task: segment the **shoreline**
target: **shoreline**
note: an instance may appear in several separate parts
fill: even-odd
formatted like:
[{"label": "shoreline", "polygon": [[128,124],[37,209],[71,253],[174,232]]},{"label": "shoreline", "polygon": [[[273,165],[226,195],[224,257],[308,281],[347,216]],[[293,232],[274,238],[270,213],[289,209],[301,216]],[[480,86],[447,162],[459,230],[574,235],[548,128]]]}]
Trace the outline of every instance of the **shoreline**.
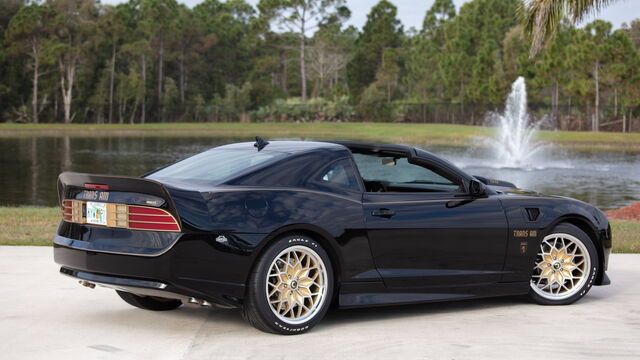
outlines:
[{"label": "shoreline", "polygon": [[[367,123],[160,123],[125,125],[115,124],[6,124],[0,124],[0,139],[40,137],[110,137],[224,137],[251,138],[257,135],[272,138],[339,139],[394,143],[403,143],[419,145],[438,145],[467,146],[471,144],[478,146],[476,138],[491,137],[495,132],[495,128],[491,127],[448,124]],[[560,148],[580,150],[590,150],[640,152],[640,133],[629,133],[554,131],[542,131],[536,132],[536,140],[549,143]]]}]

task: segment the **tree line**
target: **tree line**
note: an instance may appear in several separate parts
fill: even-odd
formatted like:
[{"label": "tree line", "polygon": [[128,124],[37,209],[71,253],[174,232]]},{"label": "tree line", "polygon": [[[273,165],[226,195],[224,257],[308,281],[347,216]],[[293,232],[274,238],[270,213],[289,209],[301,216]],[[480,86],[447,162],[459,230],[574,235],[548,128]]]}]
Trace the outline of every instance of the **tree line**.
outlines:
[{"label": "tree line", "polygon": [[404,28],[391,1],[381,0],[372,8],[362,29],[344,25],[352,14],[344,0],[261,0],[255,9],[243,0],[205,0],[191,9],[175,0],[131,0],[112,7],[92,0],[0,0],[0,120],[20,122],[138,123],[172,121],[429,121],[464,123],[482,123],[485,112],[498,110],[518,75],[527,78],[530,103],[554,120],[554,126],[569,129],[598,130],[620,118],[636,118],[640,110],[640,18],[614,31],[611,24],[599,19],[580,28],[564,21],[543,48],[530,57],[531,42],[516,15],[520,0],[472,0],[457,11],[452,0],[436,0],[426,13],[421,29]]}]

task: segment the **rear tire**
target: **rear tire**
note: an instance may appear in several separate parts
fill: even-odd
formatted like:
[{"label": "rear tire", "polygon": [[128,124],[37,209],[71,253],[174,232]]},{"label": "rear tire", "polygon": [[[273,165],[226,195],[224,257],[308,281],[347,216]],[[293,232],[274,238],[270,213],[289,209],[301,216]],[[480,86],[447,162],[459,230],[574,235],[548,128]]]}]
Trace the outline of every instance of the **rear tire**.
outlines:
[{"label": "rear tire", "polygon": [[146,296],[141,296],[126,292],[118,290],[116,290],[117,294],[127,303],[135,307],[147,310],[156,311],[164,311],[173,310],[181,306],[182,304],[181,300],[163,298]]},{"label": "rear tire", "polygon": [[313,327],[323,318],[330,306],[333,294],[334,280],[330,258],[320,244],[311,238],[303,235],[289,235],[276,240],[259,259],[250,277],[243,307],[243,316],[246,321],[260,330],[272,333],[288,335],[304,333]]},{"label": "rear tire", "polygon": [[547,305],[565,305],[573,303],[583,297],[592,286],[599,271],[599,262],[597,250],[591,238],[579,228],[571,224],[561,223],[554,228],[543,240],[537,256],[532,276],[529,297],[538,304]]}]

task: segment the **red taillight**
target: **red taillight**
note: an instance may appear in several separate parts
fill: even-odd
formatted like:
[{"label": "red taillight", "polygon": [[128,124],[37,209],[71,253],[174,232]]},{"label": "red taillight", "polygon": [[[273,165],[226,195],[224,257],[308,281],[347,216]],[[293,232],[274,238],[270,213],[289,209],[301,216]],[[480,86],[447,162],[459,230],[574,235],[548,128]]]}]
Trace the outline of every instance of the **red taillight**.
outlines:
[{"label": "red taillight", "polygon": [[85,183],[84,186],[86,188],[94,189],[99,190],[109,190],[109,186],[104,184],[97,184]]},{"label": "red taillight", "polygon": [[82,203],[74,200],[64,200],[62,203],[62,213],[64,221],[75,222],[81,222],[83,218],[82,211]]},{"label": "red taillight", "polygon": [[129,213],[132,214],[156,215],[167,215],[169,214],[165,211],[161,209],[151,208],[147,207],[133,206],[129,206]]},{"label": "red taillight", "polygon": [[151,230],[174,231],[178,231],[180,230],[179,226],[175,223],[153,223],[133,222],[129,222],[129,228],[137,230]]},{"label": "red taillight", "polygon": [[135,206],[129,205],[128,208],[128,226],[130,229],[143,230],[177,231],[181,229],[173,216],[164,210],[155,208]]},{"label": "red taillight", "polygon": [[163,223],[170,222],[174,222],[173,217],[169,215],[165,216],[151,215],[140,215],[129,212],[129,216],[128,217],[129,221],[142,221],[159,222]]},{"label": "red taillight", "polygon": [[[180,231],[180,227],[175,217],[165,210],[151,207],[122,204],[107,203],[107,223],[107,227],[132,229],[137,230],[164,231]],[[84,224],[88,223],[84,213],[83,205],[87,202],[83,200],[76,200],[66,199],[62,201],[62,212],[63,220],[69,222]]]}]

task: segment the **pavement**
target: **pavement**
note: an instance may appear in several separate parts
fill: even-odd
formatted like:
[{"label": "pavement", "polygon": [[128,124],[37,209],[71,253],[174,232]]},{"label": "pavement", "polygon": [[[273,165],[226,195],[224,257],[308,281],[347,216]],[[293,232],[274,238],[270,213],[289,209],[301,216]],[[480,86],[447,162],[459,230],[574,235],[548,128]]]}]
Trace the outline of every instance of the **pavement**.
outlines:
[{"label": "pavement", "polygon": [[263,333],[244,323],[238,310],[223,310],[184,306],[175,311],[153,312],[134,308],[125,303],[111,290],[103,288],[89,289],[58,273],[59,267],[52,261],[52,247],[0,247],[0,359],[289,359],[393,359],[397,358],[450,359],[560,359],[619,358],[640,359],[640,255],[612,255],[608,272],[613,285],[593,288],[587,296],[573,305],[552,307],[535,305],[520,297],[470,300],[457,302],[349,310],[332,309],[321,323],[305,335],[282,336]]}]

